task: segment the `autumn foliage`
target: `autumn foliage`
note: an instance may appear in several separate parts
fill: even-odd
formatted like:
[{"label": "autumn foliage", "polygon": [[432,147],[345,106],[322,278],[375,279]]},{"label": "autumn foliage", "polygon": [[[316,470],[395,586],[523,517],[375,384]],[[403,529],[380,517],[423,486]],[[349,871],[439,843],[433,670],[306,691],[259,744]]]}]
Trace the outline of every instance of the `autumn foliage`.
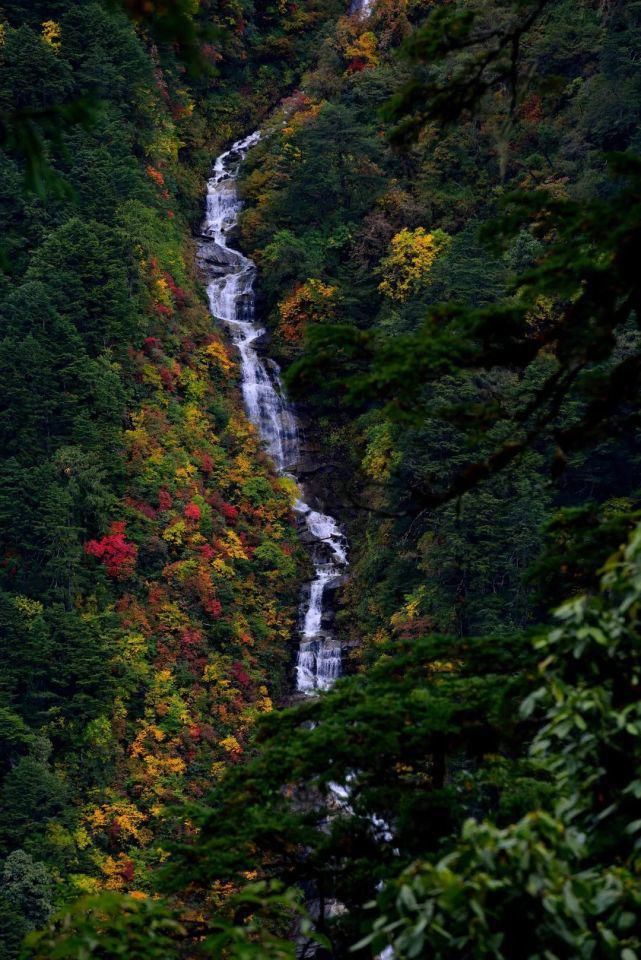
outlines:
[{"label": "autumn foliage", "polygon": [[104,564],[108,575],[117,580],[128,579],[134,572],[138,550],[135,544],[128,542],[125,535],[126,526],[125,522],[116,521],[111,524],[108,534],[99,540],[91,540],[86,545],[85,550],[88,555],[94,557]]}]

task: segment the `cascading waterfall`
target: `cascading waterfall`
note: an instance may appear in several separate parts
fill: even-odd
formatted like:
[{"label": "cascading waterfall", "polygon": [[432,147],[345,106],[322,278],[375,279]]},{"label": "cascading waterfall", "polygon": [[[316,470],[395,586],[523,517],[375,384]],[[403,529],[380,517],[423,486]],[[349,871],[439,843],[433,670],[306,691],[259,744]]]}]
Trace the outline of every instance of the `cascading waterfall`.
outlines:
[{"label": "cascading waterfall", "polygon": [[[294,413],[283,392],[278,366],[272,361],[262,359],[257,349],[258,341],[266,331],[256,322],[254,289],[256,274],[255,263],[227,244],[227,237],[237,224],[241,206],[237,191],[237,179],[240,166],[247,153],[261,138],[257,132],[237,142],[216,160],[211,178],[208,182],[206,212],[199,249],[199,260],[207,281],[207,292],[212,315],[227,326],[240,356],[243,399],[248,415],[257,428],[265,446],[279,473],[295,478],[295,469],[300,457],[298,424]],[[346,540],[334,518],[312,509],[301,495],[295,504],[315,569],[314,578],[304,591],[300,614],[300,641],[296,670],[296,690],[306,695],[329,688],[341,673],[341,645],[328,625],[328,591],[339,582],[348,565]]]},{"label": "cascading waterfall", "polygon": [[[227,237],[237,224],[241,205],[237,192],[237,178],[241,164],[247,153],[260,139],[260,133],[256,132],[235,144],[216,160],[212,176],[208,183],[206,212],[199,249],[199,261],[207,280],[207,292],[212,315],[227,326],[240,356],[243,398],[249,418],[256,426],[266,448],[279,472],[296,480],[295,471],[300,458],[298,423],[294,413],[284,394],[277,363],[260,358],[256,345],[266,331],[256,322],[254,290],[257,271],[254,262],[227,244]],[[313,580],[304,588],[300,612],[300,639],[296,670],[296,691],[307,695],[330,688],[341,672],[341,646],[332,629],[327,626],[328,592],[344,575],[348,565],[346,540],[334,518],[313,509],[300,495],[294,506],[304,531],[303,538],[309,548],[315,571]],[[351,811],[349,777],[347,784],[330,784],[336,813]],[[389,826],[378,818],[371,818],[377,840],[390,840]],[[373,0],[354,0],[350,11],[366,16],[371,10]],[[342,906],[332,899],[324,905],[327,915],[340,912]],[[316,945],[305,943],[299,952],[302,956],[316,956]],[[389,947],[377,960],[394,960]],[[312,913],[320,907],[316,901],[309,904]]]}]

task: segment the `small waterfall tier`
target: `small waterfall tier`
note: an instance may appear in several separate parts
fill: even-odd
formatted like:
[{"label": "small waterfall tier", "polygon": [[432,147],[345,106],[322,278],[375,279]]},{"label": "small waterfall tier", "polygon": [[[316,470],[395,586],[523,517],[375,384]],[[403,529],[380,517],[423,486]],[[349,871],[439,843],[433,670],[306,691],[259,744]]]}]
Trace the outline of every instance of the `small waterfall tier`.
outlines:
[{"label": "small waterfall tier", "polygon": [[[236,226],[242,205],[237,193],[237,180],[240,167],[247,153],[261,139],[258,131],[237,142],[216,160],[207,188],[206,214],[201,233],[198,258],[206,279],[208,300],[213,317],[227,327],[240,358],[242,390],[245,407],[278,471],[296,480],[296,469],[299,459],[299,434],[296,416],[284,393],[277,363],[261,358],[257,343],[265,332],[255,317],[255,263],[228,244],[228,237]],[[300,610],[300,640],[296,671],[296,690],[308,695],[329,688],[341,672],[341,645],[331,624],[330,595],[345,574],[348,563],[346,540],[335,519],[312,508],[304,499],[300,483],[301,495],[295,504],[304,542],[308,547],[314,566],[314,579],[304,587]]]}]

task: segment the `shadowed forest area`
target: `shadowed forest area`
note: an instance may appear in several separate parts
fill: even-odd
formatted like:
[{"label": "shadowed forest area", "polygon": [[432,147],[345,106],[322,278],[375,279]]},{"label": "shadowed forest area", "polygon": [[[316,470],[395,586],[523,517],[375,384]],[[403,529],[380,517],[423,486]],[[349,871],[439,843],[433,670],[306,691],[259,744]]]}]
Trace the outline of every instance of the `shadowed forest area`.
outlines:
[{"label": "shadowed forest area", "polygon": [[343,958],[477,960],[634,960],[641,955],[641,441],[638,403],[641,374],[641,2],[634,0],[169,0],[0,0],[0,960],[269,960]]}]

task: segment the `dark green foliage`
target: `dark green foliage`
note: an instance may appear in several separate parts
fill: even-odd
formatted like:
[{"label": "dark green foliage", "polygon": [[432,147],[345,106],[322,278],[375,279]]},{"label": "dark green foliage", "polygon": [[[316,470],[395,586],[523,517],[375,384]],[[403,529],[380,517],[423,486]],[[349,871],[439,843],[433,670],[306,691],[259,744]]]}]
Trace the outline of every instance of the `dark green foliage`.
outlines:
[{"label": "dark green foliage", "polygon": [[170,886],[196,881],[206,887],[214,879],[241,879],[246,870],[258,870],[261,876],[274,876],[316,892],[322,899],[336,897],[349,908],[350,914],[339,922],[338,942],[355,937],[368,921],[362,907],[374,896],[378,885],[423,850],[438,850],[466,814],[480,812],[499,797],[508,810],[523,809],[522,803],[545,796],[545,782],[522,766],[513,792],[507,776],[485,778],[477,764],[487,754],[512,753],[522,734],[514,712],[523,688],[514,671],[533,662],[529,644],[517,638],[460,642],[434,637],[427,639],[412,638],[383,650],[365,675],[344,680],[322,698],[265,719],[257,740],[258,754],[235,772],[230,772],[202,811],[193,811],[202,825],[198,843],[180,852],[180,860],[166,872]]},{"label": "dark green foliage", "polygon": [[557,627],[535,644],[544,658],[540,666],[543,684],[524,701],[521,712],[525,718],[543,707],[543,726],[533,742],[531,753],[553,777],[556,800],[554,816],[536,810],[501,831],[492,824],[468,821],[448,857],[438,862],[417,863],[380,897],[386,913],[370,941],[379,946],[392,941],[397,956],[459,957],[465,955],[499,958],[536,958],[547,952],[559,957],[633,957],[638,952],[641,905],[638,892],[639,774],[638,754],[639,682],[639,531],[637,527],[626,548],[609,562],[598,595],[570,600],[557,613]]},{"label": "dark green foliage", "polygon": [[0,877],[0,915],[2,922],[0,937],[0,957],[4,960],[8,960],[19,952],[22,939],[27,932],[43,925],[52,911],[52,887],[51,878],[43,864],[34,861],[30,855],[22,850],[16,850],[4,860]]}]

